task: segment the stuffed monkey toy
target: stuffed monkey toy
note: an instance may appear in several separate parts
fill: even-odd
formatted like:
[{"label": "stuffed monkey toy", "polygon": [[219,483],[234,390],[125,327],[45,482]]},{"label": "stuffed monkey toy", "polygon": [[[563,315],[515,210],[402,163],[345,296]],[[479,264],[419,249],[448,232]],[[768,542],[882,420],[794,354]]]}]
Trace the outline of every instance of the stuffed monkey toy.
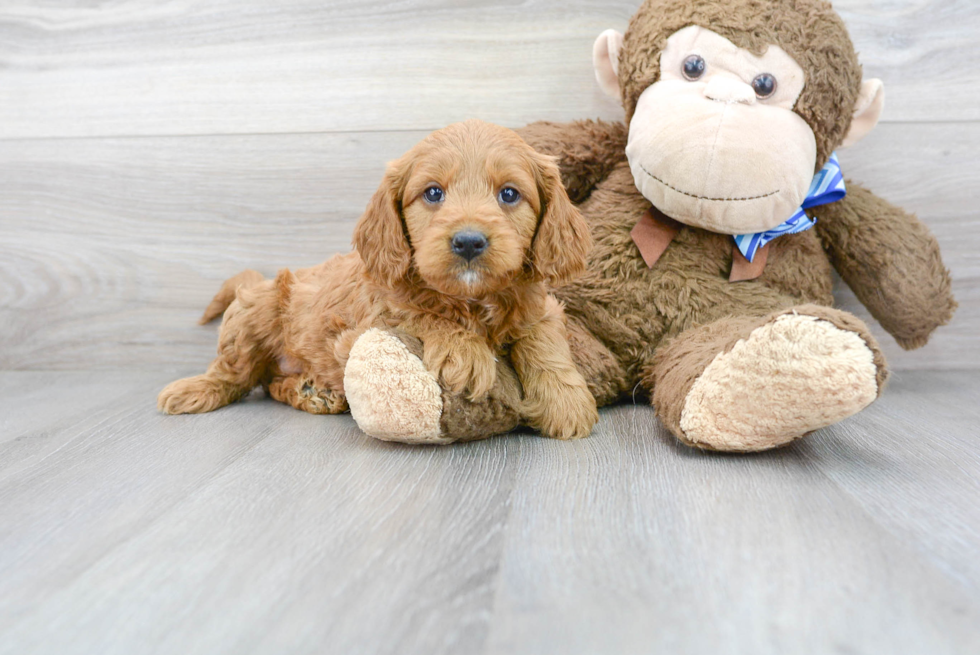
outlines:
[{"label": "stuffed monkey toy", "polygon": [[[575,360],[600,406],[643,392],[666,427],[686,445],[720,451],[760,451],[781,446],[863,410],[882,393],[888,370],[879,346],[859,318],[832,307],[832,268],[836,270],[870,312],[904,349],[921,348],[936,328],[950,321],[956,305],[936,240],[918,219],[843,177],[834,151],[855,144],[876,125],[884,105],[881,81],[862,79],[862,70],[842,20],[825,0],[647,0],[632,18],[625,36],[610,30],[601,35],[594,46],[595,73],[602,89],[623,102],[626,124],[589,121],[532,124],[521,131],[531,146],[558,159],[568,191],[589,223],[595,243],[586,275],[556,292],[566,306],[568,335]],[[497,385],[488,397],[474,402],[445,390],[420,362],[421,344],[398,332],[371,330],[354,345],[344,381],[353,417],[367,434],[392,441],[442,443],[483,437],[513,429],[520,421],[520,387],[508,363],[500,362]]]}]

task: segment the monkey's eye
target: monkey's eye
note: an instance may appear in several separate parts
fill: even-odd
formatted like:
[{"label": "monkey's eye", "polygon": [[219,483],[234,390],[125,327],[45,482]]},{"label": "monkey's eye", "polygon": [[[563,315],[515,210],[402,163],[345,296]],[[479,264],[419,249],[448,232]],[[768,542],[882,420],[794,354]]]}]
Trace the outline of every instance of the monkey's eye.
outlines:
[{"label": "monkey's eye", "polygon": [[498,193],[498,199],[501,203],[509,205],[516,205],[521,199],[521,194],[515,189],[511,187],[505,187]]},{"label": "monkey's eye", "polygon": [[437,204],[443,201],[445,195],[443,189],[437,185],[429,186],[424,192],[423,197],[425,201],[431,204]]},{"label": "monkey's eye", "polygon": [[776,79],[772,74],[765,73],[758,76],[752,81],[752,86],[757,96],[761,98],[766,98],[772,96],[775,92],[777,85]]},{"label": "monkey's eye", "polygon": [[704,75],[706,68],[706,62],[700,55],[691,55],[683,62],[683,74],[686,79],[693,81],[699,79]]}]

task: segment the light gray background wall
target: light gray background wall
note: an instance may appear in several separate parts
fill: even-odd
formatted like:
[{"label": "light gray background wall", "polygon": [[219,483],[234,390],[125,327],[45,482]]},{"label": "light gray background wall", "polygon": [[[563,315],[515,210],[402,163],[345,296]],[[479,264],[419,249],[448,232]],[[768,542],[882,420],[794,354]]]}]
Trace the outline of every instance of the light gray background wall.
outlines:
[{"label": "light gray background wall", "polygon": [[[620,118],[622,111],[599,92],[591,70],[591,44],[601,29],[624,28],[638,0],[493,2],[284,0],[276,3],[212,1],[46,2],[7,0],[0,8],[0,361],[2,369],[183,368],[203,365],[214,351],[214,329],[198,328],[194,322],[222,279],[250,266],[271,274],[279,268],[309,265],[348,248],[352,226],[380,177],[384,165],[432,129],[473,116],[515,127],[537,119]],[[980,346],[975,338],[980,322],[980,162],[980,7],[973,0],[837,1],[863,59],[866,74],[884,79],[889,99],[882,125],[863,143],[841,155],[846,174],[920,215],[939,236],[962,308],[925,350],[903,354],[889,337],[881,339],[895,369],[974,368],[980,363]],[[846,288],[840,290],[840,303],[866,317]]]}]

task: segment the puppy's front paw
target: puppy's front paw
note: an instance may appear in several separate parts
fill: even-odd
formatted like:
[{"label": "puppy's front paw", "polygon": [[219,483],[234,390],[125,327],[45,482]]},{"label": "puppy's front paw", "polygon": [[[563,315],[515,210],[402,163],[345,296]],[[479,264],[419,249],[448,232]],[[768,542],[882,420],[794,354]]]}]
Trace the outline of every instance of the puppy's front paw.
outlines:
[{"label": "puppy's front paw", "polygon": [[445,337],[426,340],[423,344],[423,359],[427,368],[440,378],[447,388],[458,393],[468,390],[470,400],[479,400],[487,395],[496,381],[496,362],[494,354],[483,339],[475,335],[463,334],[455,334]]},{"label": "puppy's front paw", "polygon": [[557,382],[545,393],[529,395],[525,412],[531,425],[540,431],[544,436],[561,440],[572,440],[587,437],[599,419],[596,402],[583,379],[581,383],[571,384]]}]

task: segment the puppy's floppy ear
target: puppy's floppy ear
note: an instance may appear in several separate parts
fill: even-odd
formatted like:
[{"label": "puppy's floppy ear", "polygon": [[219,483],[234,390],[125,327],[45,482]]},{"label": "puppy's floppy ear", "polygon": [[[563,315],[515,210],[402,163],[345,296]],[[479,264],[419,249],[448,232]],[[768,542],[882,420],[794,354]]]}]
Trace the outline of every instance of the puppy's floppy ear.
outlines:
[{"label": "puppy's floppy ear", "polygon": [[402,217],[402,196],[410,167],[404,158],[389,164],[382,182],[370,201],[354,230],[353,244],[363,261],[369,275],[379,284],[390,287],[407,276],[411,261],[411,249],[404,229]]},{"label": "puppy's floppy ear", "polygon": [[553,158],[535,153],[533,159],[542,207],[538,226],[531,250],[533,270],[537,278],[547,282],[553,287],[559,287],[583,273],[587,264],[587,257],[593,245],[588,225],[576,207],[572,204],[562,183],[559,169]]}]

